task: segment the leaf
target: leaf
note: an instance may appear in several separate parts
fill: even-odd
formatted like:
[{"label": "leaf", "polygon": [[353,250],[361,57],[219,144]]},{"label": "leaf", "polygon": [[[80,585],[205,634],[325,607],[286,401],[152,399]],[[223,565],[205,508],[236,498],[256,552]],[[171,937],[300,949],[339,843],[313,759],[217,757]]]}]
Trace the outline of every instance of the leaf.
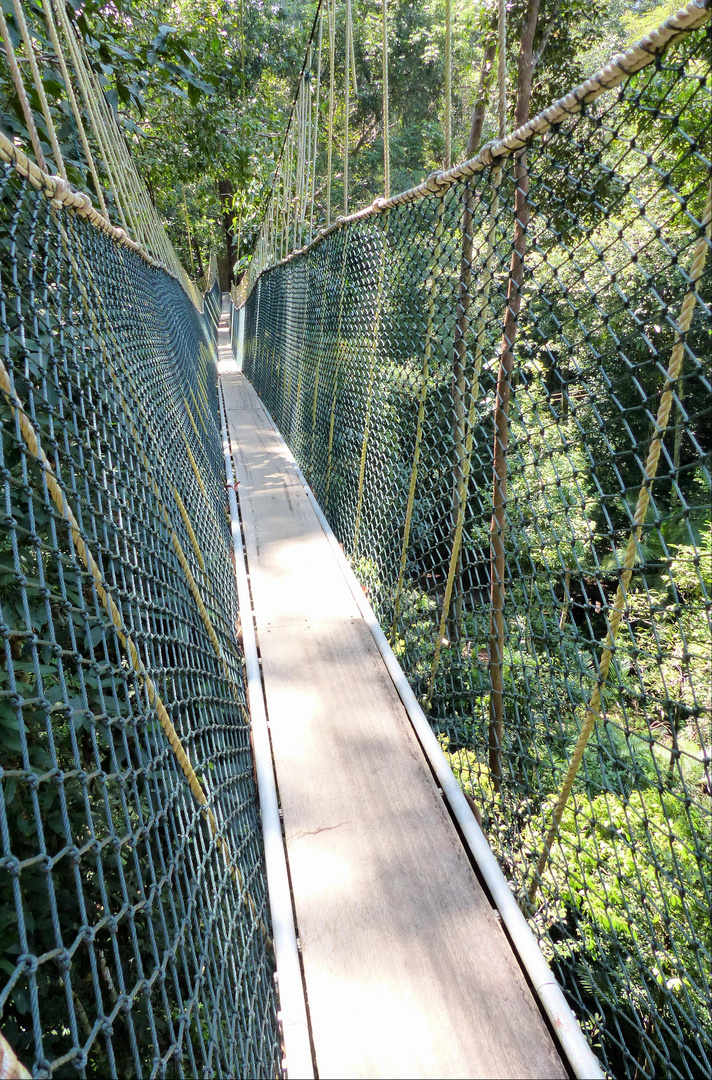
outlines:
[{"label": "leaf", "polygon": [[115,55],[127,60],[132,61],[136,59],[134,55],[117,45],[112,41],[108,40],[106,43],[109,50]]}]

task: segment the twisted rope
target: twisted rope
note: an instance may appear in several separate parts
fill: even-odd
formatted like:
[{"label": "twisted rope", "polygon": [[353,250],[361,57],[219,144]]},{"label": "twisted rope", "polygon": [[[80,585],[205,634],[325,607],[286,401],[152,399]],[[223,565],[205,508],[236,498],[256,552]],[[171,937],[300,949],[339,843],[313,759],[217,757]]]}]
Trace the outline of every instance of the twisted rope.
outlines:
[{"label": "twisted rope", "polygon": [[0,34],[2,38],[8,65],[23,114],[34,153],[38,164],[41,169],[46,170],[46,165],[36,127],[29,102],[4,14],[0,7]]}]

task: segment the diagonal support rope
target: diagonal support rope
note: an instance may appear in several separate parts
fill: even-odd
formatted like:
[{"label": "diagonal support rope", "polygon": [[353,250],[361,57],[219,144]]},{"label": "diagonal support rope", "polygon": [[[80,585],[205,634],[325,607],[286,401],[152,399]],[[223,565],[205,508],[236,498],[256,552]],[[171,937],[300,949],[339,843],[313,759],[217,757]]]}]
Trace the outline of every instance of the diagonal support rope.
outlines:
[{"label": "diagonal support rope", "polygon": [[680,376],[685,352],[685,336],[689,330],[699,295],[698,287],[705,265],[712,237],[712,184],[708,189],[700,236],[695,245],[689,276],[689,284],[681,309],[676,336],[656,418],[655,433],[647,455],[644,479],[639,491],[632,527],[627,544],[620,579],[609,620],[609,627],[598,668],[598,680],[585,713],[584,720],[552,816],[552,820],[528,890],[528,901],[531,906],[534,902],[550,857],[552,848],[589,740],[597,721],[601,718],[602,698],[626,605],[628,589],[656,474],[664,437],[667,429],[674,399],[675,385]]},{"label": "diagonal support rope", "polygon": [[17,423],[23,442],[31,455],[39,464],[50,496],[60,514],[69,527],[73,544],[85,567],[91,575],[97,594],[105,608],[119,640],[125,651],[132,669],[144,686],[150,704],[155,710],[162,728],[182,772],[197,803],[204,809],[211,833],[228,865],[230,872],[243,894],[243,900],[253,918],[259,922],[260,931],[266,943],[271,943],[265,923],[259,918],[255,902],[246,888],[242,872],[235,864],[208,798],[152,679],[147,670],[130,635],[126,629],[120,612],[106,585],[100,569],[82,535],[79,524],[67,500],[66,496],[40,443],[32,423],[15,391],[4,361],[0,358],[0,391],[5,395]]}]

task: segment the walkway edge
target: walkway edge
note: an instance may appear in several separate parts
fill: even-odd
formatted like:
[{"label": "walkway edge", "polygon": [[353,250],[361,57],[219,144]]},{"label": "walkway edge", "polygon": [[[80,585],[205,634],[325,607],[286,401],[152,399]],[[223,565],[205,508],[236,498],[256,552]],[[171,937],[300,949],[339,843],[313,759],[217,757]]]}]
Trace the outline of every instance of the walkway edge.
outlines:
[{"label": "walkway edge", "polygon": [[437,739],[384,634],[369,602],[306,479],[265,405],[260,403],[285,447],[285,454],[299,477],[362,615],[368,626],[423,749],[501,918],[514,950],[531,983],[563,1053],[577,1080],[604,1080],[604,1074],[536,940],[482,831],[478,825]]},{"label": "walkway edge", "polygon": [[248,697],[264,844],[267,881],[274,943],[282,1027],[288,1080],[314,1080],[314,1068],[303,980],[298,948],[285,850],[280,818],[262,681],[257,650],[245,555],[239,518],[230,440],[227,428],[222,386],[219,382],[219,406],[238,597],[243,639]]}]

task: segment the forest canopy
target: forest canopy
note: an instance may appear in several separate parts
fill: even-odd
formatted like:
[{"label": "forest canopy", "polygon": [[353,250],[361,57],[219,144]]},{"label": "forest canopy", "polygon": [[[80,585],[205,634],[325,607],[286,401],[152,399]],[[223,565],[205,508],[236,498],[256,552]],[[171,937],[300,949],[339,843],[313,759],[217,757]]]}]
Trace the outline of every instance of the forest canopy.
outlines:
[{"label": "forest canopy", "polygon": [[[220,253],[223,278],[239,279],[255,246],[318,3],[298,0],[270,4],[259,0],[112,0],[70,0],[68,7],[107,98],[123,128],[145,182],[188,272],[197,280],[204,277],[212,251]],[[542,109],[680,6],[673,0],[512,0],[507,4],[508,127]],[[404,190],[442,165],[444,149],[443,119],[445,0],[393,0],[388,4],[391,191]],[[452,0],[453,38],[453,161],[465,158],[474,114],[479,105],[478,146],[497,135],[495,62],[496,0]],[[354,210],[382,190],[382,37],[380,0],[353,0],[355,78],[351,94],[349,159]],[[335,72],[337,99],[342,96],[344,72],[344,5],[336,5]],[[0,121],[5,131],[22,136],[22,121],[10,88],[2,88]],[[530,101],[521,102],[520,71],[528,21],[533,34],[529,43],[533,70]],[[343,152],[338,106],[334,116],[337,155]],[[1,0],[9,17],[13,0]]]}]

